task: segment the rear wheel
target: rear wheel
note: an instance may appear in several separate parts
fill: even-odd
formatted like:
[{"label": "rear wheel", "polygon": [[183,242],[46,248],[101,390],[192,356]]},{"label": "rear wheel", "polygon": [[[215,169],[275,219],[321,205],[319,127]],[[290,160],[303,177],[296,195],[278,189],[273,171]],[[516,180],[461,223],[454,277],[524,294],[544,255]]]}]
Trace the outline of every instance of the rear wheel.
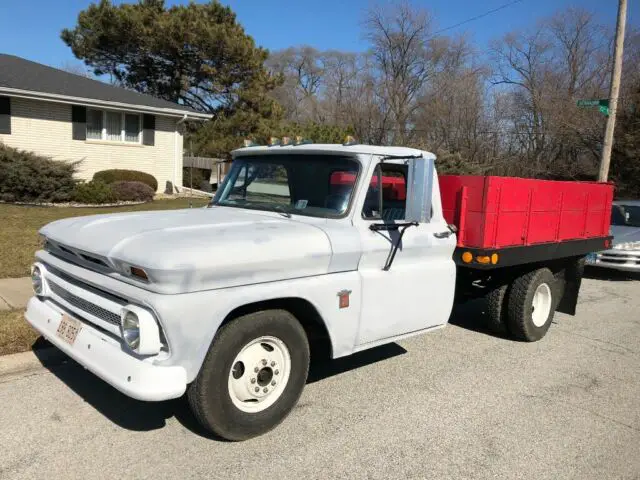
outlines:
[{"label": "rear wheel", "polygon": [[188,397],[191,408],[195,416],[204,428],[228,440],[244,440],[267,432],[283,421],[297,403],[307,379],[309,360],[309,347],[304,329],[293,315],[284,310],[268,310],[242,316],[223,326],[217,334],[195,381],[189,386]]},{"label": "rear wheel", "polygon": [[539,340],[544,336],[551,325],[557,304],[554,286],[556,280],[552,272],[546,268],[542,268],[523,275],[514,281],[508,296],[508,327],[510,332],[516,339],[531,342]]},{"label": "rear wheel", "polygon": [[503,336],[508,334],[507,295],[508,285],[503,285],[494,289],[485,295],[486,310],[487,316],[487,326],[492,333]]}]

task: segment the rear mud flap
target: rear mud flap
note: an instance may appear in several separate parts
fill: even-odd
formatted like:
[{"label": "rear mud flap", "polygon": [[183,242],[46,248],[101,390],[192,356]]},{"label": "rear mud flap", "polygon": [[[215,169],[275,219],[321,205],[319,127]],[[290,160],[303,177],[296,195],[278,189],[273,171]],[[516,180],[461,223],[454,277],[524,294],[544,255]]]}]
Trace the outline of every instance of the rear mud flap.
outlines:
[{"label": "rear mud flap", "polygon": [[585,257],[580,257],[570,261],[562,271],[557,274],[558,282],[564,284],[564,290],[556,311],[570,315],[575,315],[581,283],[584,271],[585,261]]}]

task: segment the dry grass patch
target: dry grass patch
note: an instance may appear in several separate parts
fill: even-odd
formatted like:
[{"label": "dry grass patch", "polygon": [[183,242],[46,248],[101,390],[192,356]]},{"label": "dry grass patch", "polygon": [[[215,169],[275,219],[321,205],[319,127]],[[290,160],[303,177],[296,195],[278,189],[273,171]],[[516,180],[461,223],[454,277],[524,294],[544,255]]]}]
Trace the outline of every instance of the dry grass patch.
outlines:
[{"label": "dry grass patch", "polygon": [[[5,204],[0,204],[0,278],[19,277],[30,275],[29,268],[33,261],[35,252],[40,248],[40,240],[37,233],[40,228],[53,221],[65,218],[100,214],[155,210],[165,210],[189,208],[190,201],[187,197],[177,199],[163,199],[139,205],[103,208],[43,207],[36,207]],[[206,205],[207,199],[191,199],[194,208]]]},{"label": "dry grass patch", "polygon": [[36,341],[42,342],[40,335],[28,324],[24,318],[24,309],[17,309],[19,310],[0,311],[0,355],[5,355],[27,351],[32,349]]}]

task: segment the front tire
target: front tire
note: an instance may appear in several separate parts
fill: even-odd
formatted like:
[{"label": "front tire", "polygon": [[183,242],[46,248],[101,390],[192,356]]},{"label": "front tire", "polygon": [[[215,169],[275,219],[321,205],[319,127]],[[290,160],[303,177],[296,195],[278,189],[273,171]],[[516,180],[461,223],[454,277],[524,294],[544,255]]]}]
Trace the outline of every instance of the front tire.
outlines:
[{"label": "front tire", "polygon": [[515,280],[509,293],[508,304],[508,325],[510,333],[518,340],[530,342],[540,340],[546,333],[551,325],[557,304],[555,284],[556,280],[552,272],[546,268],[542,268],[523,275]]},{"label": "front tire", "polygon": [[308,341],[304,329],[292,314],[283,310],[266,310],[238,317],[221,328],[213,341],[198,375],[188,389],[187,394],[190,406],[196,418],[205,429],[223,438],[234,441],[244,440],[266,433],[282,422],[295,406],[306,383],[310,356]]}]

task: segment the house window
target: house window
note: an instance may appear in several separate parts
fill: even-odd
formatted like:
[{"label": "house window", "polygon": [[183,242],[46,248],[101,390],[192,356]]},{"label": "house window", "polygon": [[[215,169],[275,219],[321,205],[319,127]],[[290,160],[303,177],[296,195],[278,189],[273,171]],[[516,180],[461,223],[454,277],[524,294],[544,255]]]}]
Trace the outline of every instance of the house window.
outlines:
[{"label": "house window", "polygon": [[137,114],[114,111],[108,111],[92,109],[87,109],[87,133],[86,138],[89,140],[99,140],[113,142],[141,143],[141,115]]},{"label": "house window", "polygon": [[125,129],[124,133],[125,137],[125,142],[139,142],[140,138],[140,116],[136,114],[125,114]]},{"label": "house window", "polygon": [[103,112],[99,110],[87,110],[87,118],[86,129],[87,127],[86,137],[87,139],[100,140],[102,139],[103,121]]},{"label": "house window", "polygon": [[118,112],[114,112],[106,111],[106,141],[122,141],[122,114]]}]

